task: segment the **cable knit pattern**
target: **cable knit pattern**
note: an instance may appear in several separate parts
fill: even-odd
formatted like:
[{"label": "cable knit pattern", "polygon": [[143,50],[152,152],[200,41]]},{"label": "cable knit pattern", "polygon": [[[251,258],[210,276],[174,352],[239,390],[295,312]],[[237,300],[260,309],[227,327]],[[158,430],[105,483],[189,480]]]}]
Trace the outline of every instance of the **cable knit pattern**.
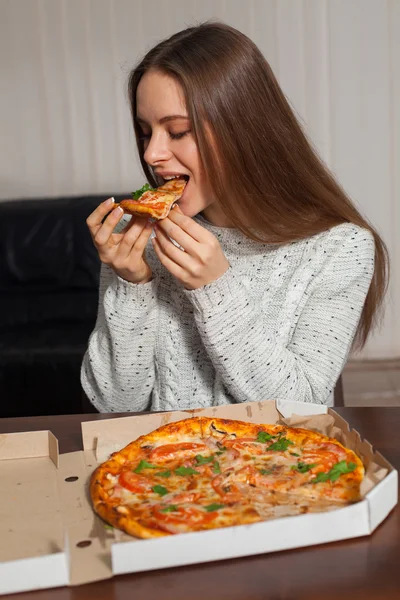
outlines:
[{"label": "cable knit pattern", "polygon": [[149,284],[135,285],[118,278],[108,266],[102,268],[98,318],[82,366],[82,385],[91,402],[101,411],[173,410],[269,399],[284,399],[325,404],[331,404],[332,391],[348,356],[374,269],[374,241],[369,232],[348,222],[308,239],[278,247],[252,241],[235,229],[215,227],[199,216],[195,220],[217,237],[230,264],[228,271],[216,281],[199,289],[187,291],[160,265],[150,244],[147,249],[147,258],[153,270],[153,279]]}]

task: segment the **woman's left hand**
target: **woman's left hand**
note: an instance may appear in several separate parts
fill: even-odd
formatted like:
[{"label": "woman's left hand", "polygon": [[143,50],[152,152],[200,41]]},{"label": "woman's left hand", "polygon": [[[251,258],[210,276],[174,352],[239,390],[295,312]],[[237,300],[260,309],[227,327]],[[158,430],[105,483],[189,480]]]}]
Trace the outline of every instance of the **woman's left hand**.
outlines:
[{"label": "woman's left hand", "polygon": [[[167,218],[158,222],[154,229],[156,236],[152,241],[156,253],[160,261],[169,272],[181,282],[186,289],[193,290],[204,286],[220,278],[229,268],[229,264],[216,237],[189,217],[185,216],[177,206]],[[169,238],[175,240],[183,249],[177,248]]]}]

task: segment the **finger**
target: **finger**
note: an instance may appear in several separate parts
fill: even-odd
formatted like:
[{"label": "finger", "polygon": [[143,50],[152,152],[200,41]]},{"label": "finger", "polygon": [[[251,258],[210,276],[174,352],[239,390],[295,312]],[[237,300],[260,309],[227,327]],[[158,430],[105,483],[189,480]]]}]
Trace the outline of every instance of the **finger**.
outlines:
[{"label": "finger", "polygon": [[[168,218],[160,222],[160,224],[164,223],[169,221],[177,225],[192,238],[198,242],[201,243],[207,242],[209,239],[210,233],[203,227],[197,223],[191,218],[184,215],[181,210],[173,209],[175,210],[170,211]],[[182,243],[182,246],[186,248]],[[179,240],[175,240],[179,242],[180,244]]]},{"label": "finger", "polygon": [[193,266],[193,258],[188,254],[175,246],[169,238],[162,230],[158,229],[156,232],[156,238],[160,248],[164,255],[166,256],[175,263],[184,269],[189,271],[191,266]]},{"label": "finger", "polygon": [[[139,249],[136,248],[136,245],[142,233],[146,230],[145,237],[150,238],[152,226],[151,225],[147,228],[148,219],[137,217],[129,229],[123,236],[119,244],[118,251],[118,256],[125,258],[132,253],[133,249],[134,251],[139,253]],[[140,254],[142,254],[145,246],[143,246]],[[144,242],[142,238],[141,243]]]},{"label": "finger", "polygon": [[136,254],[143,257],[143,254],[153,230],[153,224],[148,221],[137,239],[134,245],[133,249]]},{"label": "finger", "polygon": [[160,230],[167,234],[171,238],[175,240],[176,242],[190,254],[194,253],[198,244],[198,242],[181,228],[180,225],[173,222],[169,217],[158,222],[155,228],[156,232]]},{"label": "finger", "polygon": [[160,246],[158,238],[153,238],[152,242],[155,252],[161,263],[171,274],[181,281],[185,281],[185,274],[187,275],[184,269],[178,265],[166,255],[165,255]]},{"label": "finger", "polygon": [[120,220],[124,213],[120,207],[117,207],[110,213],[101,226],[97,231],[94,236],[94,241],[97,246],[102,246],[109,242],[110,238],[114,231],[115,227]]},{"label": "finger", "polygon": [[[127,222],[127,223],[124,228],[120,231],[121,234],[125,234],[134,224],[136,220],[136,218],[135,216],[131,216],[131,217]],[[127,216],[126,213],[125,216]]]},{"label": "finger", "polygon": [[93,237],[101,227],[104,217],[113,209],[114,203],[114,198],[109,198],[101,203],[89,216],[86,220],[86,223]]}]

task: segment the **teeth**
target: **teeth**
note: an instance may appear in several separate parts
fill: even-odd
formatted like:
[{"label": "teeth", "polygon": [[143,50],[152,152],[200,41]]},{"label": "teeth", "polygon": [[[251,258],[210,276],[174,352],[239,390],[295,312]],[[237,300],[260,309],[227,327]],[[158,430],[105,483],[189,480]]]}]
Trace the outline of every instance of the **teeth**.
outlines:
[{"label": "teeth", "polygon": [[166,180],[170,180],[182,177],[181,175],[174,175],[172,176],[167,176],[163,178]]}]

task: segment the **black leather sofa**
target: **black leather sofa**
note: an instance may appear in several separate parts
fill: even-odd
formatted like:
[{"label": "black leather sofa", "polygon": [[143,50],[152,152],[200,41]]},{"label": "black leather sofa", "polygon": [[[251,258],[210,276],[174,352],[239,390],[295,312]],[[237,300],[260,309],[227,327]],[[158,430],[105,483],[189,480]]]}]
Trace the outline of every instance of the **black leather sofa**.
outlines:
[{"label": "black leather sofa", "polygon": [[[82,396],[80,382],[80,366],[90,333],[94,326],[97,310],[100,263],[85,222],[87,217],[101,201],[108,196],[94,196],[0,201],[0,417],[64,414],[82,412]],[[115,197],[118,202],[124,196]]]}]

